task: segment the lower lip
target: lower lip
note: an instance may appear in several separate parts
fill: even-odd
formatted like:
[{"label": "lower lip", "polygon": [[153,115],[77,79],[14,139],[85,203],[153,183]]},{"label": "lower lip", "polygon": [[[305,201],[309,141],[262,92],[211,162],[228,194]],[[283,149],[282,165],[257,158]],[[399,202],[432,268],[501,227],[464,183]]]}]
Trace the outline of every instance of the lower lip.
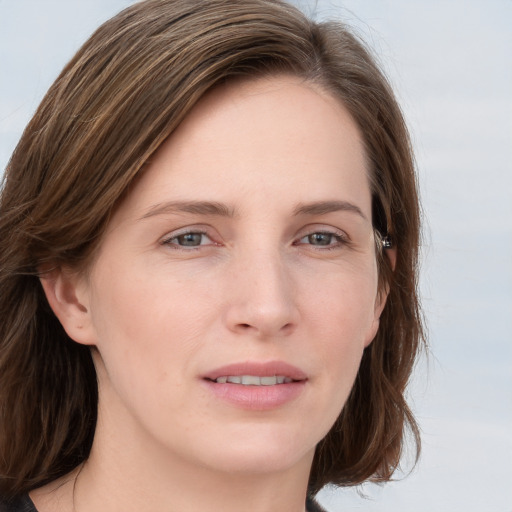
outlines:
[{"label": "lower lip", "polygon": [[205,384],[214,395],[223,400],[242,409],[251,410],[271,410],[282,406],[292,401],[298,397],[304,389],[306,380],[267,386],[256,386],[226,383],[219,383],[208,380],[204,380]]}]

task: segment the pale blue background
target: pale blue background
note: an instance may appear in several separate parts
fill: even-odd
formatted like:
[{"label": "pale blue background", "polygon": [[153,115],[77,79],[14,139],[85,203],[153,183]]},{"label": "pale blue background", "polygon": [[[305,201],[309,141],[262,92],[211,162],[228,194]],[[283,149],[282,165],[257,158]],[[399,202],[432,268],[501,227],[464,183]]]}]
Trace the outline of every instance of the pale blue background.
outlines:
[{"label": "pale blue background", "polygon": [[[377,52],[397,92],[411,128],[416,152],[426,220],[422,285],[423,301],[429,325],[432,354],[428,363],[420,362],[411,391],[412,402],[423,431],[423,457],[413,473],[404,480],[381,487],[370,485],[359,488],[369,497],[363,500],[354,489],[323,492],[322,500],[331,511],[456,512],[512,512],[512,0],[388,0],[296,1],[307,12],[319,18],[337,16],[354,26]],[[0,169],[4,168],[19,136],[44,93],[68,59],[98,24],[132,2],[125,0],[0,0]]]}]

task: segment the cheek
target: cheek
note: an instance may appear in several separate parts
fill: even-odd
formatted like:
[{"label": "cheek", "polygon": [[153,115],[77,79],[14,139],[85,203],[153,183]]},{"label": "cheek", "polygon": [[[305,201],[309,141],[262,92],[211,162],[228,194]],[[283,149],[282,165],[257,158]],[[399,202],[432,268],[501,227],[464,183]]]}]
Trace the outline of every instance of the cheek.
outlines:
[{"label": "cheek", "polygon": [[314,350],[319,362],[318,377],[323,383],[332,404],[330,417],[333,422],[340,412],[350,392],[357,374],[363,352],[374,329],[377,282],[376,272],[370,266],[365,273],[356,273],[342,276],[340,272],[324,282],[323,293],[318,287],[314,293],[310,293],[307,308],[311,312],[309,330],[310,336],[314,341]]},{"label": "cheek", "polygon": [[[134,392],[138,391],[142,394],[152,385],[167,378],[169,361],[172,350],[169,340],[171,331],[166,313],[160,300],[158,291],[148,279],[142,279],[140,273],[125,272],[122,267],[112,268],[105,266],[94,275],[96,285],[93,291],[91,303],[91,314],[96,335],[96,345],[108,378],[118,389],[132,387]],[[136,380],[138,386],[133,386]]]},{"label": "cheek", "polygon": [[310,317],[315,323],[318,329],[326,332],[326,339],[333,340],[337,339],[340,346],[365,344],[369,334],[373,329],[375,317],[378,279],[376,266],[371,260],[367,264],[344,268],[333,268],[331,272],[326,272],[319,278],[318,274],[315,279],[309,279],[300,291],[300,296],[307,298],[304,308],[304,317]]},{"label": "cheek", "polygon": [[93,291],[92,316],[96,332],[97,346],[110,379],[116,385],[133,388],[136,381],[141,394],[149,392],[156,386],[164,386],[171,390],[181,382],[183,374],[190,371],[190,367],[212,321],[213,300],[209,300],[210,308],[204,306],[209,295],[201,292],[200,280],[195,281],[195,286],[181,281],[168,272],[157,272],[132,265],[128,268],[118,265],[103,265],[95,276],[96,287]]},{"label": "cheek", "polygon": [[319,315],[324,318],[317,330],[315,338],[315,350],[321,361],[327,387],[330,382],[343,403],[346,399],[357,373],[365,346],[370,324],[368,312],[363,312],[359,309],[352,307],[352,304],[346,305],[342,301],[323,308]]}]

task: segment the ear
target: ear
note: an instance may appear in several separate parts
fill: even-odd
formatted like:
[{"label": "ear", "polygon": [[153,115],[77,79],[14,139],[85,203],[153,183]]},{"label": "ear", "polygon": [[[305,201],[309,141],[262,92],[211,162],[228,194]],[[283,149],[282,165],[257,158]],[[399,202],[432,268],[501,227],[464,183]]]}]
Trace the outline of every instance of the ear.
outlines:
[{"label": "ear", "polygon": [[[380,318],[386,304],[389,293],[389,286],[387,285],[377,291],[375,303],[372,323],[365,343],[365,347],[369,346],[377,334],[380,323]],[[396,247],[392,247],[384,249],[384,258],[389,258],[391,270],[394,271],[396,264],[396,260],[397,254]]]},{"label": "ear", "polygon": [[57,267],[40,273],[40,281],[49,304],[54,313],[57,317],[70,338],[79,343],[87,345],[95,345],[95,340],[93,324],[91,318],[88,298],[89,290],[86,278],[80,273],[64,267]]}]

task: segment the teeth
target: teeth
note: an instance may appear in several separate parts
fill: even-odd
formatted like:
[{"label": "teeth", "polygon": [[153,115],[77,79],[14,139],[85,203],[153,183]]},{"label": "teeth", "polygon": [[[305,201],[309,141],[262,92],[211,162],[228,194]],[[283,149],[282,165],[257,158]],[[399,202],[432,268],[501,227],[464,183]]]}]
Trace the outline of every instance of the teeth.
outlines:
[{"label": "teeth", "polygon": [[283,376],[262,376],[264,377],[249,375],[243,375],[241,376],[222,376],[215,379],[215,382],[220,383],[229,383],[246,385],[255,386],[269,386],[278,384],[289,383],[293,382],[293,379]]},{"label": "teeth", "polygon": [[257,376],[256,376],[245,375],[241,377],[241,383],[244,385],[261,385],[261,378]]}]

